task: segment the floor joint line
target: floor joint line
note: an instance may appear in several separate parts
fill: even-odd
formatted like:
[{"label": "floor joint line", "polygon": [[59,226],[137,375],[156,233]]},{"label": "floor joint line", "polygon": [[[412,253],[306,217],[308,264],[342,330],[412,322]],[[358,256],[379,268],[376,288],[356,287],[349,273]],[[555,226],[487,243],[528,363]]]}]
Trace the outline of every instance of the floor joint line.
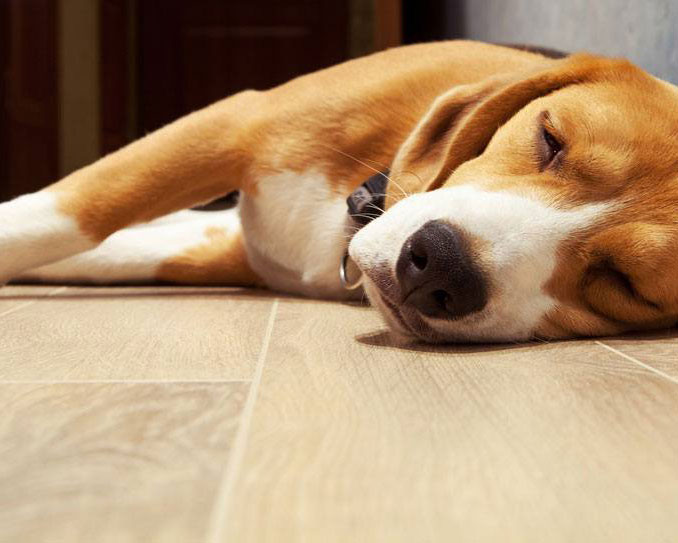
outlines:
[{"label": "floor joint line", "polygon": [[660,370],[637,359],[623,352],[600,341],[596,340],[595,343],[604,348],[630,361],[635,363],[648,370],[658,375],[663,377],[676,384],[678,384],[678,379]]},{"label": "floor joint line", "polygon": [[233,490],[246,449],[252,417],[257,398],[266,359],[280,299],[276,298],[272,305],[260,353],[257,362],[254,374],[243,410],[231,452],[224,471],[210,516],[207,535],[206,539],[207,543],[223,543],[225,526],[231,504]]},{"label": "floor joint line", "polygon": [[[63,286],[52,290],[45,294],[37,297],[21,304],[12,307],[0,313],[0,318],[15,312],[32,305],[43,299],[60,293],[68,289],[68,286]],[[0,297],[0,302],[2,299]]]},{"label": "floor joint line", "polygon": [[0,386],[5,385],[66,385],[89,384],[156,384],[160,385],[169,384],[209,384],[250,383],[253,379],[151,379],[87,379],[43,380],[0,379]]}]

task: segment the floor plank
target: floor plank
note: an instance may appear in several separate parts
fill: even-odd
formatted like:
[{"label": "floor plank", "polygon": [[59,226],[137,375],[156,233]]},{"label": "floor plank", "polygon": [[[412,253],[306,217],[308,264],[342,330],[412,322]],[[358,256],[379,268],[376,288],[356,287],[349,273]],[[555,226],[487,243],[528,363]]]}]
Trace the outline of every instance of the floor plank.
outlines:
[{"label": "floor plank", "polygon": [[52,285],[10,285],[0,287],[0,318],[30,305],[42,298],[54,295],[54,294],[67,290],[67,287],[56,287]]},{"label": "floor plank", "polygon": [[214,380],[250,379],[255,366],[273,299],[270,294],[236,289],[219,289],[140,287],[136,288],[72,288],[48,298],[41,298],[31,305],[0,318],[0,344],[3,348],[0,363],[0,380],[52,381],[77,380]]},{"label": "floor plank", "polygon": [[633,358],[658,370],[673,379],[678,381],[678,330],[669,330],[616,338],[606,338],[602,340],[603,343]]},{"label": "floor plank", "polygon": [[189,543],[203,541],[219,476],[227,459],[248,385],[244,383],[155,385],[147,384],[26,385],[0,384],[0,500],[0,541],[28,543],[91,543],[166,542]]},{"label": "floor plank", "polygon": [[373,311],[338,305],[282,300],[273,332],[244,457],[232,495],[225,502],[220,532],[209,541],[216,542],[222,534],[228,541],[442,541],[469,542],[674,541],[678,514],[678,424],[678,386],[588,341],[532,345],[400,349],[390,345],[388,337],[375,331],[381,326]]}]

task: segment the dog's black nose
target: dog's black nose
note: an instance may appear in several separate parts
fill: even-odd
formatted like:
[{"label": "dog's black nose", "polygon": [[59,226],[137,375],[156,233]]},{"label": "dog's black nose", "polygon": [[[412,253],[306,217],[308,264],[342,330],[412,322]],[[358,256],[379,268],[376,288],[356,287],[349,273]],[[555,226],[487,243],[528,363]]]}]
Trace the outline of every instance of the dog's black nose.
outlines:
[{"label": "dog's black nose", "polygon": [[435,220],[426,223],[404,243],[396,265],[396,277],[405,298],[403,304],[412,306],[425,315],[440,318],[459,318],[482,309],[487,304],[487,288],[482,273],[475,264],[469,253],[468,244],[461,232],[451,225],[441,221]]}]

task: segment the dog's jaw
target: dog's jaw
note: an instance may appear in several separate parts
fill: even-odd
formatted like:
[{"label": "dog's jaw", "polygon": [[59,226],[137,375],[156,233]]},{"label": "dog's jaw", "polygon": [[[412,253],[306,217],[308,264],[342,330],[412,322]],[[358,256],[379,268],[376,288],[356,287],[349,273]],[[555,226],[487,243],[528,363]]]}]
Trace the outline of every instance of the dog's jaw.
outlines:
[{"label": "dog's jaw", "polygon": [[[543,291],[543,287],[554,271],[558,246],[567,238],[596,222],[610,208],[610,204],[590,204],[569,210],[554,209],[535,199],[507,192],[489,192],[467,184],[411,196],[403,200],[356,234],[349,247],[349,254],[366,276],[366,293],[386,317],[387,323],[399,334],[431,342],[452,341],[517,341],[529,339],[540,320],[558,303]],[[456,320],[444,320],[427,317],[402,304],[402,296],[394,271],[401,248],[406,239],[429,220],[445,220],[459,228],[480,246],[477,257],[490,286],[489,301],[483,310]]]}]

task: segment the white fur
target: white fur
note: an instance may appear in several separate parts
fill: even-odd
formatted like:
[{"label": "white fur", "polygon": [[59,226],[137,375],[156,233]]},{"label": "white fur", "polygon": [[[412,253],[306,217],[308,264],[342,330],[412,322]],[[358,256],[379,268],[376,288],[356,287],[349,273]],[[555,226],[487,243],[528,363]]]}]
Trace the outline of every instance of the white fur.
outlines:
[{"label": "white fur", "polygon": [[23,271],[38,265],[58,260],[92,247],[96,244],[82,233],[74,219],[58,211],[56,196],[49,192],[43,191],[22,196],[11,201],[0,204],[0,284],[7,281]]},{"label": "white fur", "polygon": [[[392,301],[400,296],[392,276],[403,242],[429,220],[443,219],[460,228],[471,236],[485,241],[489,247],[482,256],[483,268],[487,269],[492,287],[490,300],[482,311],[456,321],[446,321],[409,315],[414,319],[431,327],[429,339],[488,341],[517,340],[528,338],[539,321],[554,305],[554,300],[543,291],[543,286],[552,275],[556,261],[556,251],[560,243],[575,232],[590,225],[610,208],[610,204],[590,204],[571,210],[560,210],[523,196],[505,192],[487,192],[471,186],[459,186],[411,196],[401,201],[381,217],[363,228],[353,239],[349,248],[350,255],[368,277],[386,273],[391,276],[390,293],[380,292]],[[393,317],[380,299],[376,285],[368,279],[366,289],[371,298],[384,312],[396,329],[409,333]]]},{"label": "white fur", "polygon": [[104,284],[134,282],[149,282],[156,279],[158,268],[168,259],[209,241],[205,233],[208,228],[218,228],[230,233],[240,231],[240,223],[236,209],[216,212],[180,211],[147,223],[116,232],[94,249],[46,266],[41,267],[22,274],[19,278],[26,280],[83,282]]},{"label": "white fur", "polygon": [[326,176],[318,170],[310,170],[301,174],[284,172],[258,180],[256,196],[243,195],[241,202],[241,218],[245,235],[248,256],[251,266],[270,288],[317,297],[344,298],[360,295],[346,291],[340,285],[338,273],[339,263],[346,249],[349,231],[346,197],[333,191]]}]

